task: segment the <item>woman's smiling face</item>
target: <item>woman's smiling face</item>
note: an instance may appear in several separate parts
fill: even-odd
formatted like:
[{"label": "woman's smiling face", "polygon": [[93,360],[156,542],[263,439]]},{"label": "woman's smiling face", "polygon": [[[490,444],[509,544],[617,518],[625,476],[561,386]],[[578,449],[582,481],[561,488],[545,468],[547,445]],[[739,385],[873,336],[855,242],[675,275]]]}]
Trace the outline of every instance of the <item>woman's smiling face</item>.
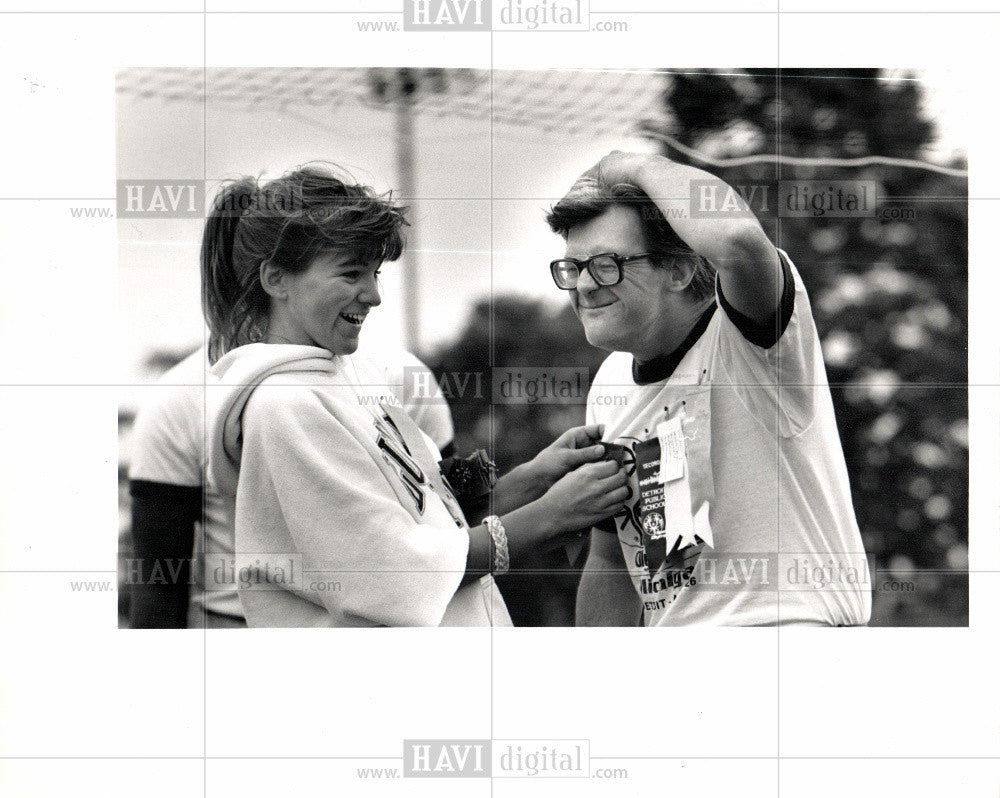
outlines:
[{"label": "woman's smiling face", "polygon": [[360,330],[369,311],[381,303],[377,278],[381,262],[360,263],[354,254],[331,251],[317,255],[305,271],[282,276],[287,298],[275,309],[280,318],[272,318],[272,329],[289,343],[319,346],[337,355],[351,354],[357,350]]}]

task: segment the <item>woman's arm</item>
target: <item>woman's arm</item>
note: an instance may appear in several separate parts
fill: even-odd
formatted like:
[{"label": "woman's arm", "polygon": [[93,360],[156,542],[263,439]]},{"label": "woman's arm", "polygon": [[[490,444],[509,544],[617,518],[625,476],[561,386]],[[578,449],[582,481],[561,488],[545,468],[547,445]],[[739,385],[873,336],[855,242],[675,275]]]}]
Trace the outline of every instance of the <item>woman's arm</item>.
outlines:
[{"label": "woman's arm", "polygon": [[[301,585],[284,588],[329,611],[339,622],[407,626],[438,625],[465,572],[470,540],[464,526],[459,526],[432,492],[384,455],[368,427],[359,427],[354,413],[340,407],[337,397],[307,385],[269,384],[266,380],[255,389],[243,412],[243,445],[237,493],[236,563],[261,558],[260,552],[277,552],[295,556],[310,576]],[[313,580],[337,584],[339,589],[309,592]]]},{"label": "woman's arm", "polygon": [[492,513],[500,515],[524,506],[540,497],[561,478],[571,471],[586,463],[599,461],[604,455],[604,448],[600,442],[604,431],[602,424],[570,428],[531,460],[516,467],[499,479],[492,493]]}]

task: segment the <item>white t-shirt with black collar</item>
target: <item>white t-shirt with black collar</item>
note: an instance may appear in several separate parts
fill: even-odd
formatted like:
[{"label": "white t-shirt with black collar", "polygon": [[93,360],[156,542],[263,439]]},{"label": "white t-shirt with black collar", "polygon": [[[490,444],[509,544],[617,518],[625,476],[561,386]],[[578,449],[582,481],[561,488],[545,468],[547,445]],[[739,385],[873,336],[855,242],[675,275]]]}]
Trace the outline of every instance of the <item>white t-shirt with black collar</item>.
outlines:
[{"label": "white t-shirt with black collar", "polygon": [[[587,423],[605,423],[605,439],[631,447],[657,437],[658,424],[681,417],[686,461],[682,490],[690,492],[690,518],[678,518],[677,500],[661,502],[663,520],[650,524],[644,541],[641,528],[645,518],[639,490],[640,468],[632,472],[629,508],[614,519],[625,562],[642,604],[645,625],[770,625],[779,624],[862,625],[870,619],[872,585],[851,501],[850,487],[816,328],[802,281],[786,254],[780,251],[784,282],[781,307],[767,324],[756,324],[730,306],[717,283],[717,304],[707,310],[686,341],[674,353],[639,367],[628,353],[613,352],[600,367],[588,395]],[[649,542],[664,522],[670,549],[665,560]],[[666,491],[679,490],[679,481],[663,485]],[[673,530],[694,530],[678,540]],[[648,465],[644,489],[649,490]]]}]

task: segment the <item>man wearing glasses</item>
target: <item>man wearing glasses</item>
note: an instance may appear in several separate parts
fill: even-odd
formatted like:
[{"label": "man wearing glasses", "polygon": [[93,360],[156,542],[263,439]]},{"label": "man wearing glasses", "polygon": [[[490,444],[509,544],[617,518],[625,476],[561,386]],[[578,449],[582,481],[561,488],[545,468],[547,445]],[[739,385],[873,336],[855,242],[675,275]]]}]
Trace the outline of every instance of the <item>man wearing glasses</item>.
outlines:
[{"label": "man wearing glasses", "polygon": [[624,512],[594,530],[577,600],[577,625],[864,625],[871,612],[870,579],[850,496],[850,489],[816,330],[802,281],[786,254],[775,249],[744,202],[733,212],[698,218],[688,212],[692,195],[708,190],[729,197],[737,196],[724,182],[703,171],[658,156],[613,152],[581,177],[549,213],[548,223],[566,242],[566,256],[551,263],[552,278],[567,294],[591,344],[611,352],[595,376],[588,399],[587,422],[604,424],[609,453],[630,469],[632,494]]}]

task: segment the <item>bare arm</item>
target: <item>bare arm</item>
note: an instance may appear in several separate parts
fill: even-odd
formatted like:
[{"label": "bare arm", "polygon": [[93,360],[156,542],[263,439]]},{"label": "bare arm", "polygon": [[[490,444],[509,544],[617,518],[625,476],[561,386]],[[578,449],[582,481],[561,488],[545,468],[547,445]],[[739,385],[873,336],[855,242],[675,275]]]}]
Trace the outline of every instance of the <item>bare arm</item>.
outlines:
[{"label": "bare arm", "polygon": [[531,460],[516,467],[499,479],[493,491],[491,512],[500,515],[519,508],[539,498],[553,485],[566,474],[584,464],[599,461],[604,453],[604,446],[600,443],[604,428],[600,424],[570,428]]},{"label": "bare arm", "polygon": [[576,626],[636,626],[640,623],[641,605],[627,570],[617,536],[596,529],[591,532],[590,551],[578,590],[576,604]]},{"label": "bare arm", "polygon": [[[510,560],[512,564],[522,563],[536,553],[560,542],[560,536],[581,529],[586,529],[621,510],[629,492],[627,472],[614,461],[588,462],[558,480],[539,498],[500,516],[507,533]],[[465,583],[489,571],[492,541],[484,524],[469,529],[470,540]]]}]

